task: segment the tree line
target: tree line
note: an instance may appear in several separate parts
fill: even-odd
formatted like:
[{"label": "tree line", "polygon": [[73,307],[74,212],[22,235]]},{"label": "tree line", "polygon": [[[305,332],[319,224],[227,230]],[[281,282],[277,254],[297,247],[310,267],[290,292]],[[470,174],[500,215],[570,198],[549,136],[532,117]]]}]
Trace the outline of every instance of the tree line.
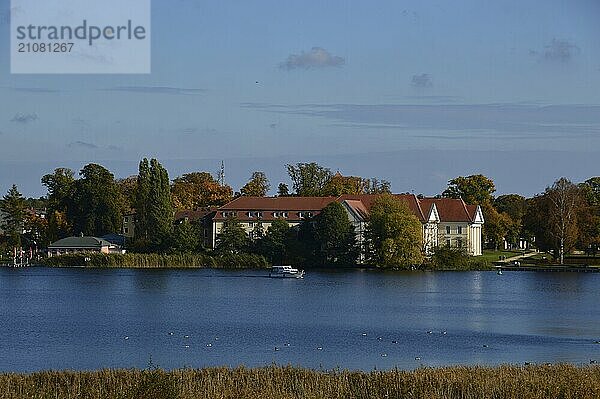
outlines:
[{"label": "tree line", "polygon": [[[186,173],[171,180],[166,169],[155,159],[142,159],[139,164],[138,175],[119,180],[105,167],[94,163],[83,166],[77,177],[71,169],[59,168],[40,178],[48,193],[40,199],[24,198],[16,186],[11,187],[0,203],[4,218],[0,222],[3,233],[0,244],[5,248],[36,246],[40,248],[60,238],[81,234],[95,236],[121,232],[123,215],[135,212],[136,241],[130,244],[130,250],[142,252],[202,252],[202,226],[190,222],[173,223],[174,210],[222,206],[237,196],[267,196],[272,186],[263,171],[253,172],[248,181],[236,193],[229,185],[205,171]],[[345,212],[333,203],[319,215],[294,229],[283,220],[275,221],[268,231],[248,237],[236,220],[230,220],[217,242],[217,251],[260,253],[277,263],[289,260],[299,264],[351,264],[362,253],[366,260],[378,265],[413,264],[420,262],[423,256],[419,220],[390,196],[382,195],[371,211],[368,231],[359,243]],[[494,196],[496,188],[492,180],[482,174],[453,178],[439,197],[462,198],[467,204],[481,204],[485,220],[484,241],[490,248],[499,248],[506,242],[516,246],[521,238],[533,242],[540,250],[551,251],[561,263],[566,255],[577,247],[595,255],[600,245],[600,176],[576,184],[562,177],[541,193],[529,199],[517,194]],[[285,183],[277,184],[277,196],[337,196],[345,194],[390,194],[390,183],[384,179],[344,176],[316,163],[285,164],[291,183],[291,188]],[[33,208],[46,208],[45,217],[33,212]]]}]

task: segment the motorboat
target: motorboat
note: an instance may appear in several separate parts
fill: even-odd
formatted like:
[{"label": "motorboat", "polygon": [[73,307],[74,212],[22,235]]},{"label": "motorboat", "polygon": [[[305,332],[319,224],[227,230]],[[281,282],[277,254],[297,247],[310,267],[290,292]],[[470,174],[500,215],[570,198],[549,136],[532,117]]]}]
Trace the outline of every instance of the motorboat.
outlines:
[{"label": "motorboat", "polygon": [[268,277],[277,278],[303,278],[304,274],[305,274],[304,270],[299,270],[288,265],[284,266],[272,266],[271,270]]}]

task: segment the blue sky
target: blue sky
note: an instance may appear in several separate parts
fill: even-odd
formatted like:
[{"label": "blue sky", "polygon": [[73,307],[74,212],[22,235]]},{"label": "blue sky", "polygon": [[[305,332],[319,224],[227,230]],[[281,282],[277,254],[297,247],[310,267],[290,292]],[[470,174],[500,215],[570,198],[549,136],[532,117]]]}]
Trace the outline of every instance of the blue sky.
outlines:
[{"label": "blue sky", "polygon": [[9,68],[9,0],[0,0],[0,107],[0,193],[16,182],[28,196],[43,194],[38,177],[61,165],[78,170],[87,162],[101,162],[121,178],[135,173],[138,160],[143,156],[157,157],[169,168],[172,177],[195,169],[215,172],[224,158],[228,183],[238,189],[254,170],[265,170],[274,185],[285,180],[285,162],[316,161],[343,173],[390,179],[396,192],[440,193],[450,177],[483,172],[496,181],[499,193],[518,192],[531,196],[562,175],[577,181],[599,174],[600,131],[600,2],[591,0],[481,1],[331,1],[323,2],[154,0],[152,6],[152,73],[148,75],[11,75]]}]

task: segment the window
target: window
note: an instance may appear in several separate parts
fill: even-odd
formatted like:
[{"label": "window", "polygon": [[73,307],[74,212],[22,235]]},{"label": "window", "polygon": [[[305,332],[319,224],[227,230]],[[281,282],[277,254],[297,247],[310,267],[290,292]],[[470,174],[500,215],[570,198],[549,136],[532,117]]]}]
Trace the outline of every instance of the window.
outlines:
[{"label": "window", "polygon": [[273,216],[274,218],[278,218],[279,216],[279,212],[273,212]]},{"label": "window", "polygon": [[449,247],[451,246],[451,240],[449,239],[447,240],[446,241],[446,246]]},{"label": "window", "polygon": [[462,226],[458,226],[457,229],[457,234],[462,234]]},{"label": "window", "polygon": [[450,226],[446,226],[446,234],[450,234],[451,232],[451,228]]},{"label": "window", "polygon": [[462,248],[463,246],[462,239],[458,238],[457,241],[457,246],[458,248]]},{"label": "window", "polygon": [[124,220],[127,224],[129,221],[129,217],[127,216],[125,216]]},{"label": "window", "polygon": [[255,212],[256,217],[258,218],[262,218],[262,212]]},{"label": "window", "polygon": [[254,226],[254,222],[249,222],[248,225],[249,227],[253,227]]},{"label": "window", "polygon": [[129,233],[129,228],[127,227],[124,228],[124,233],[127,234]]}]

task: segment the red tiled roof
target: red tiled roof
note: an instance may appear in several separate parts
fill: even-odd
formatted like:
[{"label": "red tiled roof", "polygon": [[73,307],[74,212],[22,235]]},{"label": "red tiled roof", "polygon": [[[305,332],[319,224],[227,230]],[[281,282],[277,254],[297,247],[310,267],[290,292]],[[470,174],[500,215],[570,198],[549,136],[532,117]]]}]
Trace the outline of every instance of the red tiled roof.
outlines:
[{"label": "red tiled roof", "polygon": [[[300,212],[311,212],[314,217],[325,207],[333,201],[345,202],[364,218],[368,217],[368,212],[379,195],[366,195],[344,195],[337,197],[240,197],[221,207],[216,214],[213,220],[224,220],[228,217],[235,216],[238,220],[247,221],[271,221],[282,217],[281,212],[287,212],[287,221],[299,221],[307,215],[300,216]],[[412,194],[393,194],[397,198],[406,203],[411,211],[424,223],[427,219],[435,203],[441,222],[472,222],[475,218],[477,205],[467,205],[460,199],[436,198],[419,198]],[[261,216],[248,216],[248,212],[261,212]],[[229,213],[223,217],[223,212]]]},{"label": "red tiled roof", "polygon": [[[234,216],[241,221],[271,221],[282,218],[289,221],[300,221],[306,217],[306,213],[310,212],[312,216],[315,216],[325,207],[336,200],[336,197],[240,197],[221,207],[214,218],[214,220],[225,220],[229,217]],[[248,216],[248,212],[261,212],[261,216]],[[283,217],[282,212],[287,212],[287,217]],[[227,212],[227,216],[223,216],[223,212]],[[304,213],[301,216],[300,212]]]},{"label": "red tiled roof", "polygon": [[472,222],[474,218],[471,215],[467,208],[467,206],[462,199],[438,198],[424,198],[420,199],[422,207],[425,209],[430,210],[433,204],[435,204],[439,214],[440,221],[445,222]]},{"label": "red tiled roof", "polygon": [[203,208],[195,210],[178,210],[175,212],[174,219],[176,221],[184,219],[191,221],[196,221],[201,219],[218,209],[217,207],[206,207],[208,208]]},{"label": "red tiled roof", "polygon": [[312,211],[321,210],[330,203],[336,200],[336,197],[251,197],[241,196],[218,209],[223,210],[244,210],[265,211],[269,210],[276,211],[289,211],[293,210],[304,211]]}]

